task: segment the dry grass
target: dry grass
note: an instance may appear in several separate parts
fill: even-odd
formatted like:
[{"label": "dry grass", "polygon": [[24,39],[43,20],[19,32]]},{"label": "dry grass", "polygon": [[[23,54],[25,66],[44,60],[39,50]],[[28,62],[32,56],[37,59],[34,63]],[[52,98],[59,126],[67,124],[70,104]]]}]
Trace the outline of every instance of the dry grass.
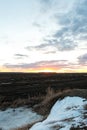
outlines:
[{"label": "dry grass", "polygon": [[38,96],[32,96],[34,97],[20,98],[19,98],[15,100],[10,102],[11,101],[5,101],[7,100],[0,101],[0,109],[3,110],[7,109],[8,107],[13,108],[15,108],[25,106],[30,107],[34,106],[34,105],[39,103],[42,102],[43,98],[44,100],[44,96],[40,96],[36,97]]},{"label": "dry grass", "polygon": [[[29,97],[22,99],[23,98],[19,98],[11,102],[7,101],[5,101],[7,100],[3,98],[5,97],[1,97],[0,100],[0,109],[4,109],[3,110],[9,107],[13,107],[14,108],[22,106],[26,106],[25,105],[29,107],[32,107],[36,105],[36,106],[41,107],[41,110],[43,105],[44,107],[45,108],[41,111],[46,111],[46,109],[50,110],[52,106],[56,101],[57,100],[65,97],[66,96],[79,96],[85,98],[87,98],[87,90],[85,89],[72,89],[58,90],[55,92],[52,88],[48,87],[49,88],[45,91],[47,92],[46,95],[40,95],[31,97],[27,96]],[[44,112],[39,112],[44,114],[46,113]]]},{"label": "dry grass", "polygon": [[[81,89],[82,90],[78,89],[69,89],[61,91],[57,91],[56,94],[50,87],[47,91],[47,93],[43,101],[39,104],[34,107],[34,111],[38,112],[40,114],[44,115],[48,115],[50,111],[51,108],[58,99],[62,99],[67,96],[79,96],[85,98],[87,98],[87,90]],[[45,109],[42,109],[43,108]]]},{"label": "dry grass", "polygon": [[[34,111],[35,111],[42,115],[48,115],[50,111],[51,108],[55,102],[59,99],[62,94],[62,93],[63,92],[59,91],[55,93],[53,90],[54,89],[48,88],[47,93],[44,99],[41,103],[34,107]],[[43,108],[45,109],[42,109]]]}]

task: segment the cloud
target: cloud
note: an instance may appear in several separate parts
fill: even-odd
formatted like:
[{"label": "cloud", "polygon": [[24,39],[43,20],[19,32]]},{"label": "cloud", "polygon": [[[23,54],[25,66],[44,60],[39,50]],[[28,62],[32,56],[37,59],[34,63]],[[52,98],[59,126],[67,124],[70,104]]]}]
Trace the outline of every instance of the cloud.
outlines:
[{"label": "cloud", "polygon": [[73,72],[77,71],[77,70],[82,68],[83,66],[77,63],[70,63],[69,61],[65,60],[53,60],[49,61],[40,61],[32,63],[28,63],[14,64],[9,64],[7,63],[2,66],[6,68],[6,69],[10,69],[14,71],[17,70],[15,71],[19,70],[24,71],[22,70],[33,71],[35,72],[36,70],[36,72],[43,71],[46,69],[52,69],[54,71],[59,72],[57,71],[61,72],[65,72],[63,71],[68,72],[74,71]]},{"label": "cloud", "polygon": [[87,65],[87,53],[85,54],[84,54],[78,57],[78,61],[80,65],[81,64]]},{"label": "cloud", "polygon": [[[56,38],[54,35],[54,38],[50,40],[48,40],[48,44],[53,47],[58,51],[68,51],[73,50],[77,47],[77,43],[75,42],[70,38],[64,38],[60,37],[58,38],[56,33]],[[58,35],[59,35],[59,34],[58,33]]]},{"label": "cloud", "polygon": [[[47,54],[52,53],[56,53],[56,47],[52,44],[49,42],[50,43],[45,43],[35,46],[28,46],[24,48],[30,51],[35,51],[33,50],[37,51],[40,51],[45,54],[49,53]],[[46,42],[46,41],[45,40],[45,42]]]},{"label": "cloud", "polygon": [[15,54],[14,56],[19,59],[22,58],[20,59],[27,57],[28,57],[28,55],[20,54]]},{"label": "cloud", "polygon": [[59,37],[58,39],[54,37],[53,38],[53,39],[50,38],[49,40],[48,38],[43,40],[44,43],[36,46],[27,46],[26,49],[30,51],[34,50],[38,51],[42,51],[44,54],[49,53],[56,53],[58,51],[69,51],[75,49],[76,46],[77,48],[77,44],[75,41],[75,44],[71,38],[63,38]]},{"label": "cloud", "polygon": [[29,63],[15,64],[8,64],[8,63],[3,65],[4,67],[9,68],[16,68],[29,69],[34,69],[42,68],[46,67],[44,68],[49,67],[51,67],[54,68],[52,67],[57,68],[68,68],[69,66],[68,62],[66,61],[68,60],[53,60],[49,61],[41,61],[33,63]]},{"label": "cloud", "polygon": [[76,36],[80,34],[80,38],[83,33],[83,36],[86,32],[87,34],[87,12],[86,14],[87,10],[87,0],[82,0],[84,1],[78,0],[80,1],[76,2],[76,6],[73,7],[73,11],[72,9],[69,13],[65,14],[64,15],[60,17],[59,22],[62,26],[64,26],[62,30],[63,30],[64,34],[65,32],[66,34],[72,32],[70,33],[74,36]]},{"label": "cloud", "polygon": [[41,10],[42,10],[46,13],[48,12],[46,11],[51,12],[52,10],[53,14],[55,12],[61,13],[59,12],[66,12],[70,9],[68,8],[71,8],[73,3],[75,0],[72,1],[72,0],[71,1],[67,0],[62,1],[58,0],[40,0],[40,2],[42,6],[41,5]]},{"label": "cloud", "polygon": [[59,27],[60,25],[60,29],[58,28],[51,37],[52,37],[51,40],[49,38],[46,42],[51,45],[55,47],[60,51],[68,51],[76,49],[79,45],[79,40],[82,40],[80,39],[87,41],[87,12],[86,14],[87,10],[87,0],[83,0],[83,1],[80,0],[75,3],[74,4],[72,9],[68,12],[64,12],[61,14],[57,12],[54,16],[54,17],[56,20]]},{"label": "cloud", "polygon": [[38,50],[36,51],[40,50],[44,50],[45,48],[50,46],[50,44],[39,44],[41,45],[33,46],[27,46],[26,49],[29,50]]},{"label": "cloud", "polygon": [[[49,37],[50,36],[45,37],[40,45],[35,46],[31,46],[25,47],[29,50],[45,51],[43,52],[45,53],[46,48],[53,48],[53,52],[56,48],[57,51],[70,51],[76,49],[80,44],[81,43],[80,40],[84,40],[87,41],[87,12],[86,14],[87,10],[87,0],[78,0],[72,3],[72,7],[68,11],[64,11],[64,9],[62,9],[62,12],[61,14],[59,11],[60,9],[57,10],[56,5],[58,3],[60,3],[60,5],[64,5],[64,3],[62,2],[57,2],[59,1],[55,0],[54,1],[53,3],[52,0],[40,0],[42,4],[43,7],[47,9],[48,8],[43,5],[49,6],[53,6],[52,7],[53,10],[54,6],[56,11],[53,11],[52,15],[51,16],[52,18],[56,20],[58,26],[60,26],[60,28],[56,29],[53,34]],[[39,24],[35,23],[34,22],[35,26],[36,26],[41,28]],[[60,7],[58,4],[58,8]],[[67,0],[65,1],[68,2]],[[52,16],[53,14],[53,18]]]},{"label": "cloud", "polygon": [[[87,10],[87,0],[84,0],[84,1],[80,3],[79,1],[78,5],[79,4],[76,9],[76,15],[74,17],[73,21],[73,25],[72,30],[75,35],[80,35],[80,37],[87,33],[87,12],[86,14]],[[86,40],[87,40],[87,39],[86,38]]]}]

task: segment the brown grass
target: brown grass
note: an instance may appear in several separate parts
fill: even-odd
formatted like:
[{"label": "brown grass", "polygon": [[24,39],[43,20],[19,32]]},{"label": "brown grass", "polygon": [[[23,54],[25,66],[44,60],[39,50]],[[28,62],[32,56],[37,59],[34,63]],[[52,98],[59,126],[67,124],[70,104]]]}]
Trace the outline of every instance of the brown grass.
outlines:
[{"label": "brown grass", "polygon": [[[59,99],[59,100],[62,99],[67,96],[77,96],[85,98],[87,98],[87,90],[81,89],[82,90],[78,89],[69,89],[61,91],[57,91],[56,94],[53,90],[52,91],[50,87],[47,91],[47,92],[46,96],[42,102],[34,107],[34,111],[38,112],[40,114],[44,115],[48,115],[50,111],[50,110],[56,101]],[[42,109],[43,108],[45,109]]]},{"label": "brown grass", "polygon": [[42,102],[42,101],[44,98],[44,96],[40,96],[36,97],[38,96],[32,96],[34,97],[20,98],[19,98],[11,102],[9,101],[5,101],[7,100],[0,101],[0,109],[3,110],[7,109],[8,107],[15,108],[22,106],[32,107],[32,106],[41,102]]}]

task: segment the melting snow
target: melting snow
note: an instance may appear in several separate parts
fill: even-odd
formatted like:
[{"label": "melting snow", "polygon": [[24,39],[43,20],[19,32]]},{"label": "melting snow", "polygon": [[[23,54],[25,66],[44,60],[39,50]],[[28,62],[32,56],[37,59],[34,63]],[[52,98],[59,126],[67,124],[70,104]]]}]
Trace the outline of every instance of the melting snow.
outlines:
[{"label": "melting snow", "polygon": [[58,101],[56,102],[51,111],[47,119],[42,122],[37,123],[29,130],[70,130],[71,126],[75,126],[75,127],[79,125],[81,126],[84,125],[82,126],[87,126],[87,118],[84,118],[84,111],[87,115],[87,110],[84,110],[84,105],[86,105],[87,104],[87,100],[83,98],[77,97],[67,97],[63,99],[64,100]]},{"label": "melting snow", "polygon": [[14,109],[10,108],[4,111],[0,111],[0,128],[3,130],[9,130],[13,128],[17,128],[23,126],[27,124],[30,124],[34,122],[34,121],[38,121],[43,118],[39,115],[38,115],[34,112],[32,112],[32,110],[28,108],[19,107],[21,108],[16,108]]}]

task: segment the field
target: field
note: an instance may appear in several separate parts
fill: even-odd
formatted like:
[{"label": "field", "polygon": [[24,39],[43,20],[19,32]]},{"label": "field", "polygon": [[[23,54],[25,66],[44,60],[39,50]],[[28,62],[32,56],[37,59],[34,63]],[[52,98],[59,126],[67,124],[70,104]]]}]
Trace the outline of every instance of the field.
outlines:
[{"label": "field", "polygon": [[[58,99],[62,99],[65,97],[69,96],[73,97],[76,96],[80,97],[85,98],[87,99],[87,73],[59,73],[61,74],[55,73],[0,73],[0,109],[3,113],[7,108],[12,108],[13,113],[17,112],[17,108],[22,109],[21,107],[27,106],[28,107],[24,110],[24,108],[22,111],[24,111],[28,110],[26,109],[31,107],[33,111],[37,112],[38,114],[43,116],[44,117],[43,120],[48,116],[50,111],[52,107]],[[29,130],[33,124],[34,125],[37,121],[33,122],[33,123],[18,127],[18,129],[10,129],[13,130]],[[81,128],[73,128],[73,127],[69,130],[75,130],[75,129],[79,130]],[[82,115],[86,118],[83,119],[86,119],[87,117],[86,113]],[[84,125],[84,129],[86,130],[87,129]],[[25,118],[24,116],[25,120],[28,115],[27,115]],[[87,110],[87,105],[86,108]],[[20,113],[21,111],[20,109]],[[2,128],[1,130],[3,130]]]},{"label": "field", "polygon": [[49,88],[56,92],[56,91],[60,91],[61,92],[65,90],[72,89],[87,89],[87,73],[59,73],[61,74],[55,73],[0,73],[0,106],[3,110],[4,109],[9,106],[13,107],[17,105],[19,106],[22,105],[27,105],[32,106],[42,101],[45,95],[46,95]]}]

